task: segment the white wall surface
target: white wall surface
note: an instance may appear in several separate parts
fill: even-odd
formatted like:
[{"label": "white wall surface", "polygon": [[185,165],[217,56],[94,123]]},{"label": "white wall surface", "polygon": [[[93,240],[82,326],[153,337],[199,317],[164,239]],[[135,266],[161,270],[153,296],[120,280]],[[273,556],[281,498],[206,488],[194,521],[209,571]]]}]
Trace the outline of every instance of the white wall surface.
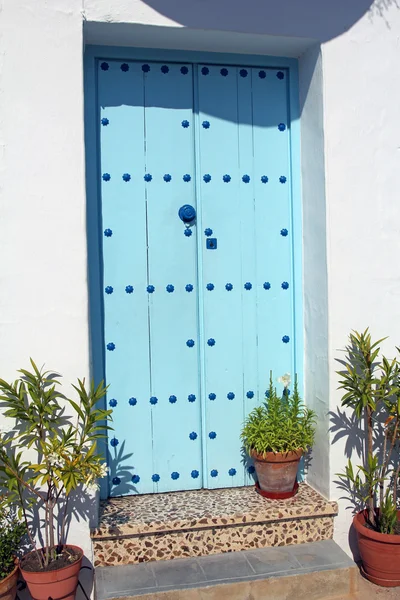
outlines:
[{"label": "white wall surface", "polygon": [[[85,192],[83,128],[83,54],[81,0],[0,0],[0,322],[0,377],[13,380],[18,368],[29,367],[29,357],[62,373],[67,383],[89,375],[87,267],[86,262]],[[80,544],[90,558],[91,549],[87,523],[81,520],[72,526],[69,542]]]},{"label": "white wall surface", "polygon": [[[400,276],[396,267],[399,252],[400,124],[398,109],[400,98],[399,40],[400,12],[394,0],[335,0],[289,0],[279,3],[274,0],[43,0],[0,0],[0,205],[2,232],[0,239],[0,375],[9,378],[31,356],[61,371],[68,381],[89,374],[83,123],[82,22],[86,20],[88,36],[97,36],[96,43],[143,45],[139,25],[153,33],[143,39],[157,46],[157,34],[169,44],[197,46],[211,50],[277,52],[288,55],[300,55],[302,125],[305,284],[306,372],[307,399],[320,413],[319,447],[310,472],[310,483],[335,500],[341,495],[334,484],[335,473],[343,467],[345,438],[329,448],[327,411],[336,411],[339,403],[335,359],[350,329],[369,326],[377,336],[389,334],[398,345],[400,341]],[[350,516],[342,500],[335,536],[346,549]],[[79,541],[87,552],[90,547],[87,526],[81,522],[73,527],[71,541]],[[184,28],[183,37],[167,35]]]}]

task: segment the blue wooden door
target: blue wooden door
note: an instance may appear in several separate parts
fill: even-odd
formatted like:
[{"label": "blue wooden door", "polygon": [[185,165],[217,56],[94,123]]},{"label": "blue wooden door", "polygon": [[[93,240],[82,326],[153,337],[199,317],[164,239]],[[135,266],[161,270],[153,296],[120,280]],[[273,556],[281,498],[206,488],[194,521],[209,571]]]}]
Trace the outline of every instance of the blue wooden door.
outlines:
[{"label": "blue wooden door", "polygon": [[[112,495],[248,485],[253,482],[252,467],[242,453],[239,435],[246,414],[264,399],[271,368],[276,376],[294,370],[293,242],[291,233],[290,130],[286,71],[278,69],[105,60],[98,63],[98,80],[102,235],[103,243],[104,316],[106,381],[110,385],[107,401],[114,410],[114,430],[109,437],[110,486]],[[177,213],[188,204],[186,223]]]}]

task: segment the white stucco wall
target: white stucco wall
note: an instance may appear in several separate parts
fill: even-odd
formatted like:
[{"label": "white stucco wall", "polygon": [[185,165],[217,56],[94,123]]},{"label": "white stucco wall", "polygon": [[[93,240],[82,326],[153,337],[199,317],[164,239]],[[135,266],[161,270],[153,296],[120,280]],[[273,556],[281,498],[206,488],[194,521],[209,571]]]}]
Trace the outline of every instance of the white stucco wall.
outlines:
[{"label": "white stucco wall", "polygon": [[[400,337],[399,305],[400,277],[395,268],[399,247],[399,127],[400,71],[398,67],[400,12],[393,0],[351,0],[323,1],[225,0],[51,0],[0,0],[0,209],[2,228],[0,239],[0,375],[9,379],[31,357],[61,371],[68,381],[90,373],[86,255],[83,113],[82,25],[85,19],[86,42],[155,46],[300,56],[300,91],[303,114],[302,131],[304,218],[306,385],[307,401],[319,411],[319,451],[310,469],[309,482],[335,500],[341,495],[333,483],[336,472],[342,468],[344,440],[330,447],[328,411],[335,411],[339,401],[335,361],[350,329],[371,326],[374,335],[390,335],[398,345]],[[346,549],[350,516],[342,500],[334,536]],[[70,541],[78,541],[91,556],[87,525],[82,522],[73,526]]]}]

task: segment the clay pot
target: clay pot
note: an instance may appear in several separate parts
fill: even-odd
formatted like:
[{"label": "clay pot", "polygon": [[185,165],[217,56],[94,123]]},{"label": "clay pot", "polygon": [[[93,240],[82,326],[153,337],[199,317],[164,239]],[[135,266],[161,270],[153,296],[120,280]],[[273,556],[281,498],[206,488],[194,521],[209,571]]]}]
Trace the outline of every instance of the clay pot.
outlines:
[{"label": "clay pot", "polygon": [[4,579],[0,581],[0,600],[15,600],[17,589],[19,570],[18,562],[16,560],[14,570]]},{"label": "clay pot", "polygon": [[299,462],[303,454],[303,450],[298,450],[285,453],[279,453],[268,452],[261,456],[253,451],[252,455],[260,489],[265,492],[275,494],[283,494],[294,493]]},{"label": "clay pot", "polygon": [[66,548],[70,548],[81,553],[81,558],[72,564],[57,570],[35,572],[25,571],[21,565],[21,571],[26,582],[31,596],[36,600],[47,600],[50,598],[53,600],[74,600],[78,583],[79,574],[81,567],[83,556],[83,550],[77,546],[67,545]]},{"label": "clay pot", "polygon": [[[362,561],[363,573],[367,579],[376,584],[383,587],[391,587],[400,586],[400,535],[392,535],[379,533],[364,526],[367,516],[367,511],[362,511],[353,517],[353,525],[357,533],[359,550]],[[400,521],[400,511],[398,511],[398,518]]]}]

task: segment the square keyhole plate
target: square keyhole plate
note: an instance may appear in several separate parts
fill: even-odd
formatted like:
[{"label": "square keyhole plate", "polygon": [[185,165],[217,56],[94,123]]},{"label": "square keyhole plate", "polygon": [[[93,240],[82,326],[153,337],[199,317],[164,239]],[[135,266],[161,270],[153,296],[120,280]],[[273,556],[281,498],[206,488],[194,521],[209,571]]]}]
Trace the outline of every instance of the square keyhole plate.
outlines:
[{"label": "square keyhole plate", "polygon": [[216,249],[217,247],[217,239],[215,238],[207,238],[206,243],[206,248],[209,249]]}]

